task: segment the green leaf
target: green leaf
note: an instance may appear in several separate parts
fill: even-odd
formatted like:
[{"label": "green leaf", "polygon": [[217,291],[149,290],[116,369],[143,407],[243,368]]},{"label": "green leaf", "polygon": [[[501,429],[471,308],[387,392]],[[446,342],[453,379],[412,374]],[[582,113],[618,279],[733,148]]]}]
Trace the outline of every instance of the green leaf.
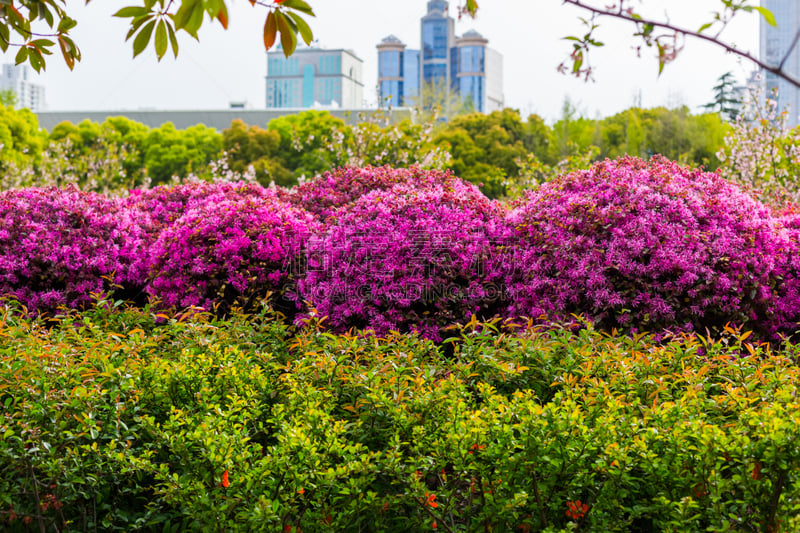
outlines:
[{"label": "green leaf", "polygon": [[196,39],[198,39],[197,32],[202,25],[204,14],[203,6],[199,1],[195,6],[194,10],[190,13],[189,19],[186,25],[183,29],[186,31]]},{"label": "green leaf", "polygon": [[753,6],[753,9],[757,10],[763,17],[768,24],[774,27],[777,27],[776,21],[774,16],[772,12],[764,7],[758,6]]},{"label": "green leaf", "polygon": [[166,26],[165,22],[162,17],[158,22],[155,33],[155,48],[158,60],[160,61],[165,54],[167,50],[168,44],[168,40]]},{"label": "green leaf", "polygon": [[10,33],[8,26],[5,24],[0,24],[0,48],[2,51],[6,51],[9,45]]},{"label": "green leaf", "polygon": [[177,30],[184,30],[196,39],[198,39],[197,32],[202,25],[204,10],[202,1],[198,0],[183,0],[180,7],[173,17],[173,21]]},{"label": "green leaf", "polygon": [[60,20],[57,28],[58,32],[67,32],[76,26],[77,22],[75,20],[68,17],[65,17]]},{"label": "green leaf", "polygon": [[15,65],[19,65],[25,62],[28,58],[28,48],[24,46],[22,46],[18,52],[15,57]]},{"label": "green leaf", "polygon": [[712,26],[712,23],[704,23],[700,28],[697,33],[701,33]]},{"label": "green leaf", "polygon": [[281,5],[304,13],[311,16],[315,16],[311,7],[308,3],[303,0],[285,0]]},{"label": "green leaf", "polygon": [[146,24],[138,34],[134,40],[133,44],[134,58],[144,51],[149,43],[156,21],[152,20]]},{"label": "green leaf", "polygon": [[289,57],[295,50],[297,43],[297,37],[290,21],[282,12],[276,10],[275,15],[278,30],[280,34],[281,42],[285,57]]},{"label": "green leaf", "polygon": [[298,30],[305,43],[309,46],[313,40],[313,34],[310,28],[304,19],[298,15],[289,11],[288,14],[292,19],[295,23]]},{"label": "green leaf", "polygon": [[45,62],[43,57],[39,50],[31,46],[28,50],[28,60],[31,66],[37,73],[40,72],[45,65]]},{"label": "green leaf", "polygon": [[131,6],[120,9],[112,16],[121,18],[134,17],[145,16],[150,12],[143,7],[139,6]]},{"label": "green leaf", "polygon": [[168,32],[169,39],[175,58],[179,57],[178,56],[178,42],[176,37],[175,32],[171,24],[167,23],[166,25]]},{"label": "green leaf", "polygon": [[40,16],[47,22],[49,27],[52,28],[54,24],[54,19],[53,15],[49,9],[47,8],[46,4],[42,4]]},{"label": "green leaf", "polygon": [[142,17],[132,20],[130,29],[127,34],[125,40],[129,40],[141,27],[145,23],[153,18],[152,14]]}]

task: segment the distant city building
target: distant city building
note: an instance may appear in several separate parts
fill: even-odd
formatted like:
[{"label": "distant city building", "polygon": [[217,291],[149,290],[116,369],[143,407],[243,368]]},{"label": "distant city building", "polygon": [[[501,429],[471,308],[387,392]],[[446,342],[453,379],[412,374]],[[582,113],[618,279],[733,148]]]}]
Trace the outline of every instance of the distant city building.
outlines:
[{"label": "distant city building", "polygon": [[378,45],[379,57],[379,90],[382,105],[394,107],[402,106],[418,95],[419,85],[420,56],[418,50],[408,50],[405,45],[394,35],[389,35]]},{"label": "distant city building", "polygon": [[421,83],[450,88],[466,100],[470,100],[475,111],[486,112],[502,109],[504,105],[502,55],[488,47],[488,40],[472,29],[459,38],[454,31],[454,19],[448,15],[448,2],[443,0],[430,0],[427,5],[428,12],[421,20],[421,38],[419,50],[409,49],[395,35],[390,35],[377,45],[379,70],[378,87],[381,105],[401,106],[414,104],[413,98],[419,94]]},{"label": "distant city building", "polygon": [[31,80],[30,68],[26,65],[22,65],[4,64],[2,68],[2,77],[0,77],[0,89],[7,90],[11,90],[17,95],[17,106],[21,108],[27,108],[33,111],[43,110],[45,107],[45,90],[43,86],[33,83]]},{"label": "distant city building", "polygon": [[[764,18],[760,16],[760,59],[768,64],[779,65],[783,60],[790,48],[794,43],[794,39],[800,27],[800,3],[795,0],[762,0],[761,5],[772,12],[777,22],[777,27],[767,24]],[[765,96],[771,98],[774,90],[778,91],[777,104],[780,112],[788,105],[789,111],[788,126],[793,127],[798,126],[798,119],[800,115],[800,90],[771,72],[763,72]],[[784,65],[784,70],[788,73],[795,76],[800,75],[800,54],[796,45]]]},{"label": "distant city building", "polygon": [[351,51],[342,49],[330,50],[313,47],[299,48],[287,59],[281,49],[267,53],[266,104],[267,109],[286,108],[306,109],[313,108],[341,108],[354,109],[363,107],[362,60]]}]

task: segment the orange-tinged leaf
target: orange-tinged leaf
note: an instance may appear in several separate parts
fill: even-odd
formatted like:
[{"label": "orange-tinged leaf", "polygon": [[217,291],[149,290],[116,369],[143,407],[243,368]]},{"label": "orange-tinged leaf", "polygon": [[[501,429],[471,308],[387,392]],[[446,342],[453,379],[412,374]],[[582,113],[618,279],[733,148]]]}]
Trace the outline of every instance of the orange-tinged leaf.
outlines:
[{"label": "orange-tinged leaf", "polygon": [[220,10],[217,14],[217,18],[225,30],[226,29],[228,28],[228,14],[226,8],[224,4],[222,4],[222,6]]},{"label": "orange-tinged leaf", "polygon": [[267,17],[264,28],[264,41],[265,49],[270,50],[274,44],[276,40],[277,34],[277,23],[275,17],[274,12],[270,12]]},{"label": "orange-tinged leaf", "polygon": [[230,484],[229,481],[229,472],[226,468],[222,476],[222,481],[221,483],[224,488],[228,488]]}]

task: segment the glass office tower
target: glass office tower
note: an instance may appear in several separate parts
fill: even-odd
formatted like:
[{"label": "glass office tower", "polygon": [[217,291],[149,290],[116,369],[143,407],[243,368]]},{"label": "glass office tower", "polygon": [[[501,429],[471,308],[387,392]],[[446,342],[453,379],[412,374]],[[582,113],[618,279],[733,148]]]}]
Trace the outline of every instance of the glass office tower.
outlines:
[{"label": "glass office tower", "polygon": [[392,106],[414,105],[414,101],[423,83],[453,90],[471,103],[473,110],[481,112],[489,112],[503,108],[502,55],[487,47],[489,41],[472,29],[460,37],[456,37],[454,31],[454,19],[448,15],[448,2],[444,0],[430,0],[427,5],[427,13],[421,20],[420,50],[409,49],[394,34],[387,37],[377,46],[379,67],[378,90],[381,105]]},{"label": "glass office tower", "polygon": [[[777,27],[770,26],[761,16],[760,25],[760,58],[763,62],[777,66],[781,63],[788,52],[800,27],[800,3],[796,0],[762,0],[761,5],[771,11],[775,17]],[[789,106],[788,125],[793,128],[798,125],[800,114],[800,90],[788,82],[769,72],[764,72],[765,95],[772,98],[773,90],[777,90],[778,111],[782,111],[787,105]],[[800,53],[796,45],[784,65],[784,69],[795,77],[800,76]]]}]

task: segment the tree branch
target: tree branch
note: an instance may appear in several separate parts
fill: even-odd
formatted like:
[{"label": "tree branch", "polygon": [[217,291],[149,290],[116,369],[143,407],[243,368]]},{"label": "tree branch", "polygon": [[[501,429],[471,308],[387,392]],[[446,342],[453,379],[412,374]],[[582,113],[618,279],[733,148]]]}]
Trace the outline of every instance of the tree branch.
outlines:
[{"label": "tree branch", "polygon": [[[782,78],[800,89],[800,79],[783,70],[786,58],[777,66],[768,64],[749,53],[738,49],[734,46],[711,36],[676,26],[670,23],[636,17],[622,11],[611,11],[585,4],[582,0],[563,0],[564,3],[572,5],[600,16],[615,18],[639,25],[651,25],[655,28],[669,30],[683,36],[689,36],[712,43],[728,52],[739,56],[753,63],[761,68]],[[792,46],[800,39],[799,31]]]},{"label": "tree branch", "polygon": [[786,62],[792,53],[797,44],[800,37],[800,30],[798,30],[795,35],[791,45],[788,49],[785,55],[778,66],[779,70],[782,70]]}]

